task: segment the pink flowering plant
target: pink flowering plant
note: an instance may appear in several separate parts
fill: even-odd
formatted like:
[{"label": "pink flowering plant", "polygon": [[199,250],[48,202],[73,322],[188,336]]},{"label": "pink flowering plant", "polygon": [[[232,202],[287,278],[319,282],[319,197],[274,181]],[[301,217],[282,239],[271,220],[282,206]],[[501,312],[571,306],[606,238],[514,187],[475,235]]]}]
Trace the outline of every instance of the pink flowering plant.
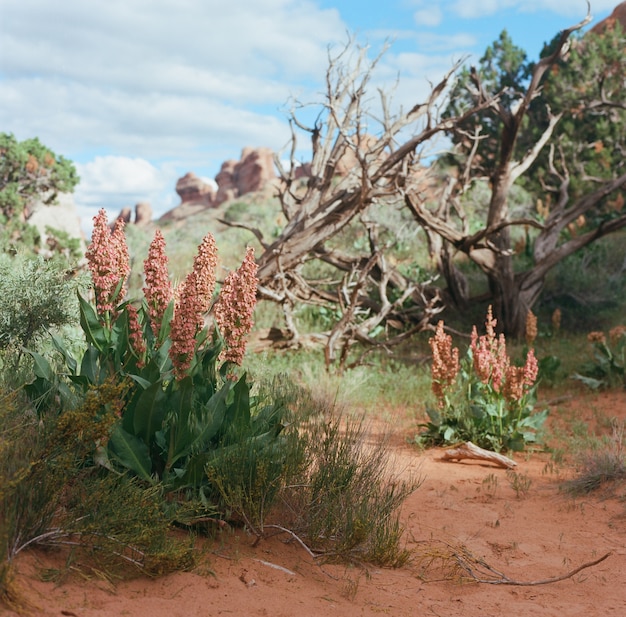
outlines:
[{"label": "pink flowering plant", "polygon": [[547,410],[535,412],[538,369],[538,363],[532,348],[527,349],[523,364],[519,366],[513,364],[508,354],[504,334],[496,335],[496,323],[489,306],[486,321],[486,334],[479,336],[475,325],[472,331],[471,342],[464,360],[459,361],[459,349],[452,347],[452,338],[444,332],[444,323],[440,320],[434,336],[429,341],[433,356],[431,368],[433,392],[437,401],[437,408],[426,408],[430,421],[423,425],[425,432],[419,437],[422,442],[434,444],[452,444],[469,440],[482,447],[496,451],[511,450],[522,450],[526,444],[536,442],[538,432],[547,418]]},{"label": "pink flowering plant", "polygon": [[126,297],[126,282],[130,269],[122,223],[116,223],[112,232],[108,225],[105,212],[101,211],[95,218],[92,240],[86,255],[93,282],[93,297],[91,301],[79,296],[81,326],[86,340],[86,350],[79,362],[55,339],[56,348],[65,361],[65,374],[55,375],[50,362],[34,353],[36,378],[29,388],[33,396],[55,389],[63,401],[109,379],[126,385],[121,414],[107,444],[97,455],[102,465],[130,471],[147,482],[163,482],[169,490],[200,489],[206,493],[209,482],[205,469],[220,448],[230,447],[239,439],[253,439],[259,447],[267,445],[280,434],[282,409],[279,404],[257,409],[246,375],[238,370],[244,360],[247,338],[253,325],[257,282],[254,252],[249,248],[240,268],[229,274],[215,300],[217,252],[214,237],[208,233],[199,247],[192,269],[175,289],[169,277],[164,237],[157,229],[144,264],[145,281],[141,303],[131,302]]}]

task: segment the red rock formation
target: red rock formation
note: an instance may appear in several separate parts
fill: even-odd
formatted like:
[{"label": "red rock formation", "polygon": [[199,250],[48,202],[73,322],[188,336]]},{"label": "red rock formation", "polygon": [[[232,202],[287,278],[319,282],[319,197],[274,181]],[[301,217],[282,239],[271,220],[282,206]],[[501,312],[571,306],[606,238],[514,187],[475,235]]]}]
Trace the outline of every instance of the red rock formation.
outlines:
[{"label": "red rock formation", "polygon": [[276,179],[276,173],[274,167],[274,156],[272,151],[268,148],[245,148],[242,153],[242,157],[235,171],[236,182],[239,195],[260,190],[267,184]]},{"label": "red rock formation", "polygon": [[626,2],[623,2],[616,6],[611,15],[594,26],[590,31],[600,35],[608,28],[612,28],[615,24],[617,22],[621,24],[622,30],[626,31]]},{"label": "red rock formation", "polygon": [[194,173],[190,172],[177,181],[176,190],[181,199],[181,204],[163,215],[160,220],[175,220],[189,216],[203,209],[216,207],[228,200],[252,192],[260,191],[270,183],[275,182],[277,178],[274,166],[273,152],[268,148],[254,148],[246,147],[242,152],[240,161],[228,160],[223,163],[219,172],[215,178],[218,187],[217,191],[209,184],[197,177]]},{"label": "red rock formation", "polygon": [[151,206],[149,202],[138,202],[135,207],[135,225],[143,226],[147,225],[151,222],[153,213]]},{"label": "red rock formation", "polygon": [[176,190],[181,199],[181,204],[205,204],[208,208],[214,204],[215,194],[214,187],[202,180],[191,171],[177,181]]},{"label": "red rock formation", "polygon": [[219,205],[228,199],[263,189],[266,185],[276,179],[276,173],[274,167],[274,154],[269,148],[252,148],[248,147],[243,149],[241,158],[238,162],[231,160],[224,162],[220,171],[215,178],[219,188],[215,200],[215,205]]}]

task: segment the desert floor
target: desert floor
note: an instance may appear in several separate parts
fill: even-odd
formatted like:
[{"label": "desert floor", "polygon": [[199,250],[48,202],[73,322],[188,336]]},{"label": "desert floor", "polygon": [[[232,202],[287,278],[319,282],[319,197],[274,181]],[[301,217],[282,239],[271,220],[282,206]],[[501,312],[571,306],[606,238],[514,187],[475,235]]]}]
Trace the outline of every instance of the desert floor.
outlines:
[{"label": "desert floor", "polygon": [[[195,571],[177,573],[155,579],[141,577],[113,583],[92,574],[70,573],[61,584],[41,581],[43,570],[63,567],[62,557],[39,550],[30,551],[18,559],[18,583],[24,598],[31,604],[30,615],[82,617],[108,616],[177,617],[226,615],[287,617],[385,615],[491,617],[510,615],[517,617],[626,615],[626,507],[624,488],[573,498],[562,490],[563,481],[574,472],[572,462],[554,466],[550,453],[516,454],[518,486],[530,480],[528,491],[518,490],[505,470],[480,461],[443,462],[440,449],[421,451],[409,443],[416,430],[415,412],[389,409],[374,421],[375,430],[391,430],[393,450],[401,473],[419,473],[424,483],[406,502],[402,513],[408,547],[415,554],[410,564],[400,569],[318,564],[299,545],[283,535],[263,540],[253,548],[253,539],[243,531],[223,531],[216,541],[198,540],[204,555]],[[608,432],[610,417],[626,418],[626,393],[621,391],[593,394],[580,390],[552,401],[550,422],[553,433],[578,421]],[[567,574],[610,553],[606,559],[556,583],[544,581]],[[491,583],[472,580],[494,575],[485,566],[497,571],[516,584],[503,584],[502,576]]]}]

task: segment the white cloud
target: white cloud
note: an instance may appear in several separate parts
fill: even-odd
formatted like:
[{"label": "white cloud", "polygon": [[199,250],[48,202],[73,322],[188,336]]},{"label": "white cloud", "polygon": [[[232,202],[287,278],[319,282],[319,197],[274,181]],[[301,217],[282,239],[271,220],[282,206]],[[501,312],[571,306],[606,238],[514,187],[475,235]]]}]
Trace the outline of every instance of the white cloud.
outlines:
[{"label": "white cloud", "polygon": [[346,27],[335,9],[323,10],[308,0],[238,0],[234,3],[212,0],[129,0],[125,2],[69,0],[53,3],[46,0],[2,0],[0,72],[0,124],[21,139],[36,136],[56,151],[84,161],[99,149],[130,157],[154,158],[155,154],[176,158],[186,167],[204,157],[204,166],[217,170],[225,150],[231,159],[246,145],[281,148],[289,137],[287,123],[275,115],[291,95],[309,91],[313,79],[320,80],[327,60],[327,43],[346,39]]},{"label": "white cloud", "polygon": [[431,27],[438,26],[442,21],[442,17],[443,17],[441,9],[437,5],[427,8],[419,9],[414,12],[414,21],[419,26],[426,26]]},{"label": "white cloud", "polygon": [[97,156],[91,162],[76,165],[81,181],[75,191],[75,198],[81,218],[86,228],[90,228],[92,218],[100,208],[104,207],[113,219],[123,207],[134,207],[139,201],[148,201],[151,205],[156,218],[177,204],[179,200],[175,192],[175,184],[180,174],[174,166],[167,164],[157,167],[148,161],[140,158],[132,158],[121,156]]}]

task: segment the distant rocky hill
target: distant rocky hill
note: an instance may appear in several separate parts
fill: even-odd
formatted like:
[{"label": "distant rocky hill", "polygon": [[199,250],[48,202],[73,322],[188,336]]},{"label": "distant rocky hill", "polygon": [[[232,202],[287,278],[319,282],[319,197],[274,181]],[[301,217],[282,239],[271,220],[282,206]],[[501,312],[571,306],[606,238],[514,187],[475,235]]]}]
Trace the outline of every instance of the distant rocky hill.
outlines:
[{"label": "distant rocky hill", "polygon": [[184,218],[203,210],[216,207],[229,200],[248,193],[256,192],[277,181],[277,177],[274,165],[274,154],[270,148],[252,148],[248,147],[243,149],[240,161],[231,160],[225,161],[215,179],[215,183],[208,183],[200,178],[191,171],[177,181],[176,190],[182,202],[176,207],[163,215],[160,220],[164,221]]},{"label": "distant rocky hill", "polygon": [[612,28],[617,23],[621,24],[622,30],[626,31],[626,1],[616,6],[610,16],[601,21],[592,28],[591,31],[597,34],[601,34],[608,28]]}]

